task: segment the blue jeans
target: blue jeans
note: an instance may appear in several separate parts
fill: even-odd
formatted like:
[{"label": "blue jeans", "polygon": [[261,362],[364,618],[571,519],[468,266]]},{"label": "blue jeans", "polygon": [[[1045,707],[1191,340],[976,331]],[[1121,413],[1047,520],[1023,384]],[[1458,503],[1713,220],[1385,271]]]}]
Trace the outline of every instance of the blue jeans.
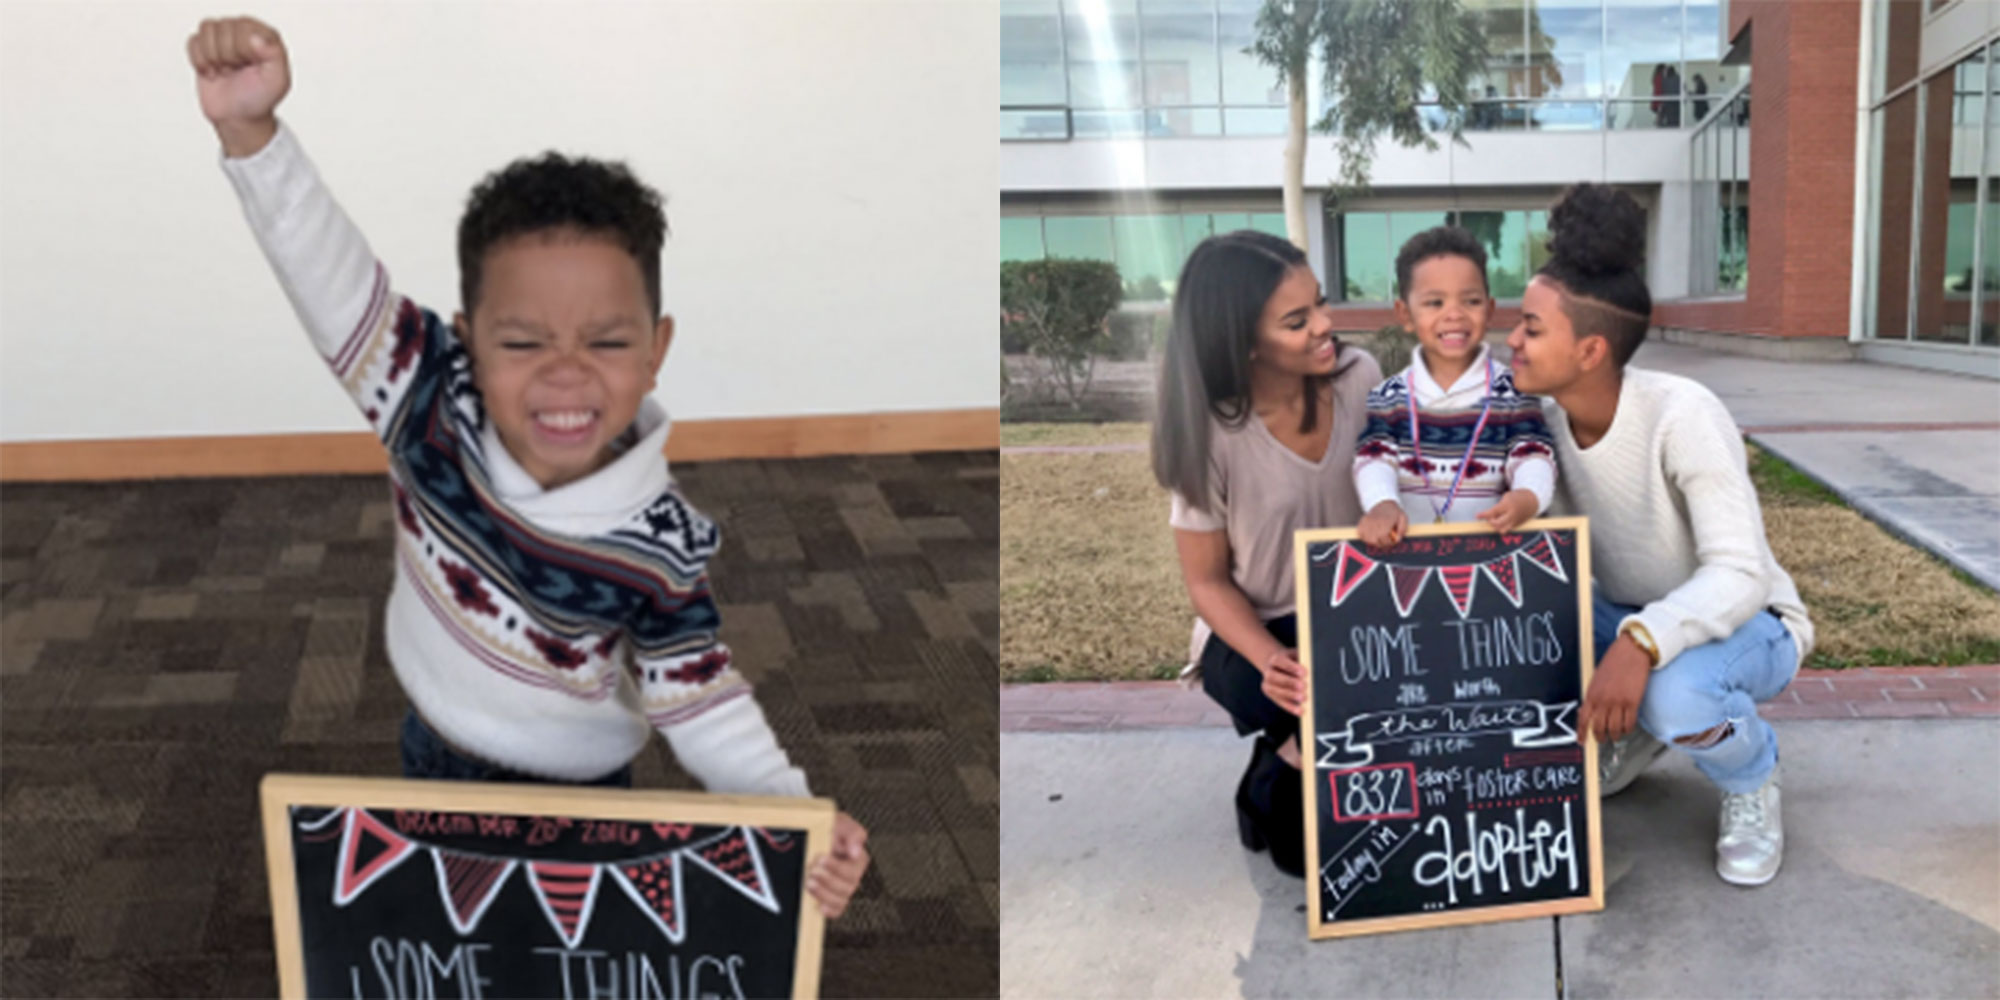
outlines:
[{"label": "blue jeans", "polygon": [[513,771],[461,754],[425,723],[413,707],[403,722],[401,732],[401,752],[404,777],[415,779],[426,779],[554,784],[571,784],[630,789],[633,782],[629,764],[597,779],[580,782],[569,782]]},{"label": "blue jeans", "polygon": [[[1748,793],[1761,786],[1778,762],[1777,738],[1770,724],[1758,716],[1755,705],[1782,692],[1797,672],[1796,642],[1774,612],[1761,611],[1727,638],[1687,649],[1649,677],[1638,713],[1638,724],[1656,738],[1690,755],[1699,770],[1727,793]],[[1593,632],[1599,662],[1616,638],[1619,622],[1640,610],[1593,596]],[[1673,743],[1675,739],[1703,733],[1728,723],[1730,734],[1712,746],[1699,747]]]}]

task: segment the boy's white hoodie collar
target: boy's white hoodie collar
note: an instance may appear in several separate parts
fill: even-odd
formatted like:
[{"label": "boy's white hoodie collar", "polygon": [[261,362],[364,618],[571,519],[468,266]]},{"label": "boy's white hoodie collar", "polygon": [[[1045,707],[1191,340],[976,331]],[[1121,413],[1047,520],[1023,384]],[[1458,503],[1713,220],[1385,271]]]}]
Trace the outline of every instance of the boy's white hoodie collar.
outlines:
[{"label": "boy's white hoodie collar", "polygon": [[489,419],[480,434],[489,480],[495,492],[508,506],[539,527],[571,533],[594,534],[609,530],[668,490],[672,483],[663,449],[671,427],[671,418],[656,398],[644,399],[632,426],[639,439],[602,469],[554,489],[546,490],[512,457]]},{"label": "boy's white hoodie collar", "polygon": [[1427,369],[1421,349],[1413,350],[1409,367],[1410,390],[1420,404],[1427,404],[1472,390],[1483,397],[1486,384],[1486,365],[1489,347],[1483,343],[1466,369],[1448,390],[1441,388]]}]

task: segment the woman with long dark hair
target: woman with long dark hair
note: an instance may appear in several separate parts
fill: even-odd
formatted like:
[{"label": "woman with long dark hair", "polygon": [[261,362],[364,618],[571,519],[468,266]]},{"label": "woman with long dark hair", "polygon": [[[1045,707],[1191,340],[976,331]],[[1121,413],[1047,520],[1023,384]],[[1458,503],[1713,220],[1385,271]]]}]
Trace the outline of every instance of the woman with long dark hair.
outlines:
[{"label": "woman with long dark hair", "polygon": [[1581,184],[1568,189],[1550,211],[1550,260],[1529,283],[1522,300],[1522,324],[1509,335],[1515,388],[1555,400],[1546,417],[1562,471],[1555,506],[1590,516],[1597,664],[1579,719],[1581,726],[1609,743],[1600,754],[1600,794],[1616,794],[1669,746],[1684,752],[1723,793],[1716,865],[1723,880],[1754,886],[1774,878],[1783,857],[1777,737],[1755,706],[1783,691],[1812,647],[1813,627],[1799,594],[1768,545],[1740,430],[1714,393],[1685,377],[1628,366],[1647,335],[1653,303],[1642,273],[1645,215],[1629,195],[1603,185]]},{"label": "woman with long dark hair", "polygon": [[1247,849],[1270,848],[1275,865],[1296,877],[1303,872],[1303,816],[1297,733],[1305,680],[1297,656],[1291,535],[1298,529],[1352,525],[1362,515],[1350,471],[1365,416],[1366,394],[1383,376],[1372,356],[1339,345],[1318,282],[1301,251],[1283,239],[1249,230],[1207,238],[1194,249],[1178,278],[1153,430],[1152,459],[1156,479],[1173,494],[1171,515],[1183,576],[1197,616],[1190,656],[1205,691],[1231,713],[1239,734],[1258,737],[1236,797],[1239,833]]}]

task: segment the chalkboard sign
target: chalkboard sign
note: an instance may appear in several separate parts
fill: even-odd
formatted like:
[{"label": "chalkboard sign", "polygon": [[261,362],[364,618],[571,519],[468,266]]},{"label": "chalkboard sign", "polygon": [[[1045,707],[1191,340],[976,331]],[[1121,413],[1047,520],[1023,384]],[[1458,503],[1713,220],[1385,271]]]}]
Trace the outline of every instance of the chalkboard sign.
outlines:
[{"label": "chalkboard sign", "polygon": [[1298,532],[1295,537],[1301,660],[1308,673],[1308,707],[1301,720],[1302,744],[1314,765],[1305,770],[1310,934],[1318,938],[1603,909],[1603,891],[1595,742],[1576,733],[1577,715],[1592,666],[1587,522],[1569,518],[1535,521],[1503,535],[1482,524],[1418,526],[1390,550],[1369,550],[1347,529]]},{"label": "chalkboard sign", "polygon": [[823,915],[803,890],[807,859],[829,851],[834,809],[826,800],[757,798],[551,786],[270,775],[262,783],[262,803],[281,991],[286,998],[575,998],[810,997],[817,993]]}]

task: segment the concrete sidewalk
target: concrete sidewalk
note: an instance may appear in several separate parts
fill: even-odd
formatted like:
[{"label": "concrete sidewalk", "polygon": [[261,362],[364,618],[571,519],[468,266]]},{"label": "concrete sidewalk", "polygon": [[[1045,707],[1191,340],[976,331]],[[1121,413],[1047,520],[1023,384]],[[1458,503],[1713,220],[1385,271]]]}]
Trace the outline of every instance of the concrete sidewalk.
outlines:
[{"label": "concrete sidewalk", "polygon": [[1678,373],[1702,382],[1722,399],[1751,440],[1827,486],[1857,510],[1899,536],[1938,555],[1994,589],[2000,590],[2000,381],[1868,363],[1771,361],[1649,340],[1633,360],[1638,366]]},{"label": "concrete sidewalk", "polygon": [[2000,995],[2000,761],[2000,720],[1948,719],[1778,722],[1785,753],[1786,862],[1776,882],[1754,891],[1729,886],[1712,871],[1718,796],[1684,758],[1671,754],[1603,810],[1607,907],[1602,913],[1308,942],[1303,886],[1237,845],[1230,798],[1249,749],[1230,730],[1210,727],[1081,733],[1002,733],[1002,986],[1004,996],[1556,997],[1558,961],[1571,997],[1991,997]]}]

